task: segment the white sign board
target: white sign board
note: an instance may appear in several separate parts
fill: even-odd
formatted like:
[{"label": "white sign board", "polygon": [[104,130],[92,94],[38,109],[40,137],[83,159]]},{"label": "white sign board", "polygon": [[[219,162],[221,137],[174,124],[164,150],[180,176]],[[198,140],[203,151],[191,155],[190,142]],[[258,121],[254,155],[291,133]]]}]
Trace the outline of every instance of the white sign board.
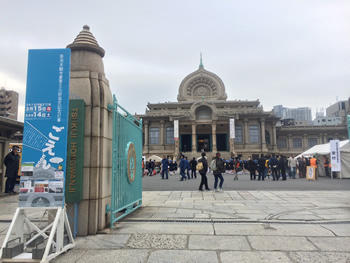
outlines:
[{"label": "white sign board", "polygon": [[230,138],[233,139],[235,138],[235,119],[231,118],[230,121]]},{"label": "white sign board", "polygon": [[332,172],[339,172],[341,171],[341,167],[340,150],[340,141],[338,140],[331,140],[330,143],[330,150],[331,168]]},{"label": "white sign board", "polygon": [[179,122],[178,120],[174,120],[174,139],[177,140],[178,140],[179,136]]}]

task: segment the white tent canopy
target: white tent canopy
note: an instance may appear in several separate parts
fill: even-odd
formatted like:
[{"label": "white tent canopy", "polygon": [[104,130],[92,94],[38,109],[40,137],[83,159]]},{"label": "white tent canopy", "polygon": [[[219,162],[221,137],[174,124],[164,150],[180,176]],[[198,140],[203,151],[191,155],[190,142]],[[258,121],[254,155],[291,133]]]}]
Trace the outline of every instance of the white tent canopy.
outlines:
[{"label": "white tent canopy", "polygon": [[[326,155],[330,154],[330,143],[325,143],[327,144],[322,144],[316,145],[304,152],[297,156],[296,158],[302,157],[302,156],[306,157],[310,157],[317,154],[320,155]],[[340,141],[340,150],[342,153],[342,150],[349,152],[350,152],[350,147],[349,140],[342,140],[344,141]]]},{"label": "white tent canopy", "polygon": [[[340,141],[340,148],[341,168],[340,177],[343,178],[350,178],[350,141],[348,140],[342,140],[344,141]],[[306,157],[310,157],[315,155],[322,156],[329,155],[330,153],[330,143],[328,143],[324,144],[316,145],[306,151],[302,153],[296,157],[294,158],[298,158],[303,156]]]}]

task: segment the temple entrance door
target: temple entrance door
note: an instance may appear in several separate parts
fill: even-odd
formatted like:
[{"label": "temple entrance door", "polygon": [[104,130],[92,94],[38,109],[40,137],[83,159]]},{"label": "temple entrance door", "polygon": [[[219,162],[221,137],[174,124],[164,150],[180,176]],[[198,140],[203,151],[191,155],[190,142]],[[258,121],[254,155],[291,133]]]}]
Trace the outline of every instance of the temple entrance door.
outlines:
[{"label": "temple entrance door", "polygon": [[180,136],[180,151],[183,152],[191,152],[192,150],[192,136],[189,134],[184,134]]},{"label": "temple entrance door", "polygon": [[217,150],[220,151],[228,151],[228,142],[227,138],[228,140],[227,134],[217,134],[216,137]]},{"label": "temple entrance door", "polygon": [[212,147],[211,136],[210,134],[199,134],[201,135],[197,135],[197,151],[200,152],[203,150],[206,152],[210,152],[212,151]]}]

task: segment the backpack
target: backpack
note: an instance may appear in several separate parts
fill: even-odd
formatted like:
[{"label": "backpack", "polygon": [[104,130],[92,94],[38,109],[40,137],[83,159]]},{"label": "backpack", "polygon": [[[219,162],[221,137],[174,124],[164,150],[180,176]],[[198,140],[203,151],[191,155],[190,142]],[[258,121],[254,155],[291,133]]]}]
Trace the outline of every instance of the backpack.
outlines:
[{"label": "backpack", "polygon": [[212,171],[216,171],[217,169],[216,163],[216,159],[213,159],[210,164],[210,167]]},{"label": "backpack", "polygon": [[269,160],[266,160],[265,163],[265,167],[268,168],[269,166]]},{"label": "backpack", "polygon": [[203,166],[203,162],[202,161],[198,161],[197,165],[196,166],[197,171],[202,171],[204,167]]}]

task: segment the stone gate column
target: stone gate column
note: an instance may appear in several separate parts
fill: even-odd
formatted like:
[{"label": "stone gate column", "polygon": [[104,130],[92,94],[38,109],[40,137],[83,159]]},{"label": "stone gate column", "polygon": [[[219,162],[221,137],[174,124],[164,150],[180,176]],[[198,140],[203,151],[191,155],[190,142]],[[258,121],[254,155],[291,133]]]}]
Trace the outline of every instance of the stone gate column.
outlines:
[{"label": "stone gate column", "polygon": [[79,204],[79,210],[78,235],[82,236],[86,235],[95,234],[100,230],[104,229],[109,223],[109,218],[106,212],[106,205],[110,203],[111,197],[111,188],[110,184],[111,180],[112,154],[112,135],[113,113],[108,110],[108,105],[113,103],[112,95],[109,86],[109,82],[105,77],[103,59],[105,53],[104,49],[100,47],[88,26],[84,26],[82,30],[71,44],[67,46],[71,51],[70,99],[83,99],[85,103],[85,125],[84,144],[83,199]]},{"label": "stone gate column", "polygon": [[196,124],[192,124],[192,152],[195,153],[197,152],[197,147],[196,132]]},{"label": "stone gate column", "polygon": [[215,154],[217,152],[216,137],[216,122],[213,122],[212,125],[212,152]]}]

